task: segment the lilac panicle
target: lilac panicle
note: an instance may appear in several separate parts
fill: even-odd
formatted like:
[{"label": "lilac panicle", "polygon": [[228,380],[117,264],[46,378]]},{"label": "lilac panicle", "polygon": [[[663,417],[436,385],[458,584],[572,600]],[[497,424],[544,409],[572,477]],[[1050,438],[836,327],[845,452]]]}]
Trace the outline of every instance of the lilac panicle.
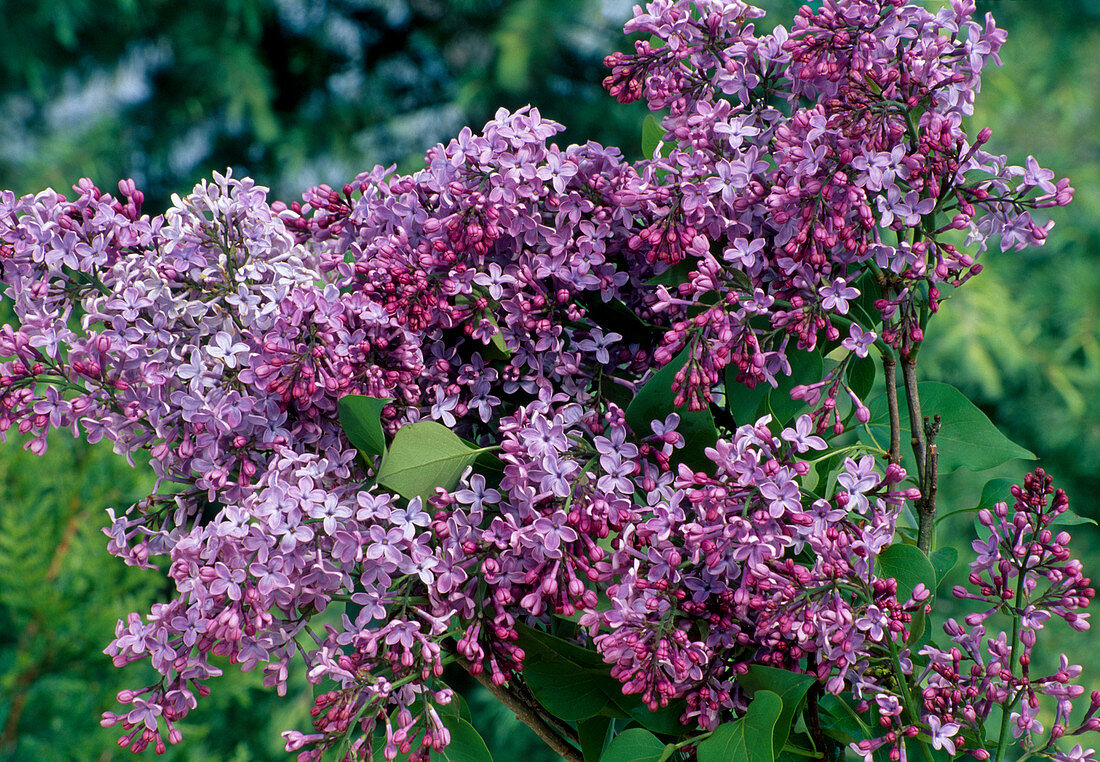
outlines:
[{"label": "lilac panicle", "polygon": [[[737,0],[660,0],[637,7],[625,31],[646,38],[608,58],[607,90],[622,103],[643,100],[661,117],[662,147],[640,163],[596,142],[561,147],[550,141],[563,127],[527,106],[427,150],[424,168],[406,176],[378,166],[337,189],[322,185],[287,205],[250,180],[218,173],[154,217],[131,180],[107,194],[85,179],[66,195],[0,193],[0,279],[17,321],[0,330],[0,435],[15,430],[40,454],[53,428],[112,445],[124,457],[146,454],[158,480],[153,495],[110,516],[108,550],[134,566],[164,562],[174,592],[145,613],[127,613],[107,651],[117,666],[149,661],[156,681],[118,694],[122,709],[102,717],[134,752],[180,741],[180,724],[221,673],[215,658],[263,672],[265,685],[285,694],[291,664],[303,647],[309,681],[322,685],[311,711],[314,732],[286,731],[286,749],[309,761],[347,743],[347,759],[397,758],[424,762],[451,741],[439,712],[454,696],[440,677],[451,660],[503,687],[523,681],[522,629],[572,617],[623,688],[655,710],[683,698],[682,723],[711,730],[747,707],[739,678],[757,663],[808,674],[828,693],[850,695],[861,713],[874,707],[885,733],[854,745],[866,759],[881,747],[898,760],[912,737],[950,754],[990,755],[976,734],[996,702],[1004,703],[1021,745],[1068,760],[1091,759],[1092,749],[1053,752],[1056,738],[1097,729],[1097,693],[1079,727],[1068,720],[1080,670],[1065,658],[1057,674],[1038,677],[1027,671],[1035,634],[1052,615],[1084,629],[1092,587],[1051,522],[1066,503],[1038,471],[1013,492],[1018,504],[986,512],[969,587],[956,593],[985,608],[948,628],[952,649],[909,652],[914,619],[928,613],[932,592],[923,585],[899,595],[897,580],[877,574],[876,557],[898,541],[898,513],[920,494],[875,448],[829,442],[871,413],[847,380],[849,369],[873,351],[910,354],[943,293],[981,271],[976,257],[998,241],[1002,250],[1042,244],[1050,229],[1040,210],[1069,203],[1074,189],[1030,158],[1022,168],[985,150],[990,131],[964,132],[984,67],[995,62],[1005,34],[964,0],[934,13],[901,0],[828,0],[764,34],[760,10]],[[379,460],[359,457],[340,426],[339,399],[352,393],[385,400],[380,421],[387,439],[405,424],[434,419],[498,458],[468,470],[453,489],[407,500],[374,483]],[[840,361],[791,392],[809,408],[792,421],[719,419],[717,441],[693,462],[694,412],[711,410],[726,381],[776,387],[800,354],[826,346]],[[641,424],[623,406],[681,352],[686,358],[667,391],[681,410]],[[1017,616],[1022,652],[1005,633],[985,637],[986,620],[1007,612]],[[1046,732],[1035,711],[1039,694],[1055,701],[1055,722]],[[333,605],[342,612],[319,631],[310,620]],[[920,683],[921,706],[899,684]]]}]

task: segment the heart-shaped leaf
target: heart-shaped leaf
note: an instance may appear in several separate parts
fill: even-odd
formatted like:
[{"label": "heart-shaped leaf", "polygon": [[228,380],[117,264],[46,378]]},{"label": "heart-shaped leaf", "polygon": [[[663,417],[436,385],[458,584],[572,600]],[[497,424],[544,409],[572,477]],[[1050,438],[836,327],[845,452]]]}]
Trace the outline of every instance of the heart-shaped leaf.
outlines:
[{"label": "heart-shaped leaf", "polygon": [[[988,417],[955,388],[947,384],[936,382],[923,382],[918,385],[922,414],[930,418],[938,413],[941,417],[941,428],[935,439],[938,452],[938,472],[942,475],[964,468],[975,471],[989,469],[1014,459],[1036,459],[1034,454],[1011,441],[994,426]],[[881,394],[870,403],[871,416],[868,427],[880,446],[890,441],[890,429],[885,397]],[[911,447],[903,447],[903,463],[910,474],[916,474]],[[901,441],[908,443],[911,437],[908,417],[903,411],[901,418]],[[866,442],[871,440],[862,429],[859,437]]]},{"label": "heart-shaped leaf", "polygon": [[402,427],[397,433],[379,468],[376,479],[378,483],[408,499],[419,497],[425,501],[434,495],[437,487],[449,490],[456,486],[464,470],[475,462],[480,455],[494,448],[474,448],[436,421],[420,421]]},{"label": "heart-shaped leaf", "polygon": [[567,660],[546,658],[538,656],[529,656],[524,663],[523,676],[533,696],[551,713],[564,720],[579,720],[597,716],[607,703],[608,699],[604,689],[609,678],[596,672],[582,669]]},{"label": "heart-shaped leaf", "polygon": [[893,578],[897,581],[897,600],[902,603],[909,599],[918,584],[923,583],[930,593],[934,593],[936,586],[936,571],[927,555],[917,547],[902,543],[896,543],[880,551],[875,560],[875,574],[882,579]]},{"label": "heart-shaped leaf", "polygon": [[865,400],[867,394],[872,390],[876,376],[877,365],[871,354],[863,358],[851,357],[847,370],[847,377],[850,388],[861,400]]},{"label": "heart-shaped leaf", "polygon": [[664,753],[666,744],[658,739],[655,735],[647,730],[639,728],[633,728],[624,731],[616,736],[600,758],[598,762],[658,762]]},{"label": "heart-shaped leaf", "polygon": [[932,552],[929,559],[933,566],[935,571],[937,588],[955,566],[957,564],[959,555],[957,548],[950,546],[945,546]]},{"label": "heart-shaped leaf", "polygon": [[382,408],[394,400],[387,398],[377,398],[361,395],[346,395],[338,400],[338,413],[341,426],[352,445],[368,456],[383,455],[387,449],[381,421]]},{"label": "heart-shaped leaf", "polygon": [[773,738],[773,730],[784,708],[783,700],[772,691],[762,690],[756,692],[745,715],[739,719],[719,725],[710,736],[699,744],[697,750],[698,762],[774,762],[775,756],[772,744],[765,740]]}]

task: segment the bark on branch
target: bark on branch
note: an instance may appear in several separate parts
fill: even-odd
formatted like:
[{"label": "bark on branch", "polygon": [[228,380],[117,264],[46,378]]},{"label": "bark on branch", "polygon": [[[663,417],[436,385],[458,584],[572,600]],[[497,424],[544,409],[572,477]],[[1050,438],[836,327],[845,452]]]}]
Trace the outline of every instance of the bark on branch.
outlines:
[{"label": "bark on branch", "polygon": [[473,672],[471,662],[456,654],[457,663],[470,674],[495,697],[516,714],[517,718],[532,729],[553,751],[569,762],[583,762],[582,754],[560,731],[549,723],[534,706],[505,687],[496,685],[485,675],[484,671]]},{"label": "bark on branch", "polygon": [[886,389],[886,397],[890,427],[890,442],[888,456],[888,462],[897,465],[901,463],[901,440],[900,419],[897,395],[897,387],[896,372],[897,362],[894,354],[884,354],[882,358]]}]

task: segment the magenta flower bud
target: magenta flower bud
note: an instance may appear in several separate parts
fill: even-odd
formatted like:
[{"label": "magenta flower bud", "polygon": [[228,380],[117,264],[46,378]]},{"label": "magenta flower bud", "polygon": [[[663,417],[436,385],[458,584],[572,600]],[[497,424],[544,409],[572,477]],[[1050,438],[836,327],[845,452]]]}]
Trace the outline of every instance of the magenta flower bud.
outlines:
[{"label": "magenta flower bud", "polygon": [[857,420],[861,423],[867,423],[870,419],[870,410],[866,406],[861,403],[859,403],[856,409],[856,414]]},{"label": "magenta flower bud", "polygon": [[894,484],[900,483],[905,479],[906,473],[905,469],[898,464],[893,463],[889,463],[885,470],[885,479],[887,483]]}]

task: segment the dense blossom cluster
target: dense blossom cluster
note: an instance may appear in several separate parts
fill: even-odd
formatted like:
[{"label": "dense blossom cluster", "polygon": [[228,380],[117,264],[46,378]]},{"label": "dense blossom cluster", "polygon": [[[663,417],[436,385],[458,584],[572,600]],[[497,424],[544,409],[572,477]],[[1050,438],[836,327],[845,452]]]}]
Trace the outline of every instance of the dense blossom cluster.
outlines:
[{"label": "dense blossom cluster", "polygon": [[[1096,728],[1097,697],[1079,728],[1068,721],[1077,667],[1037,679],[1026,670],[1035,631],[1053,613],[1082,628],[1091,585],[1049,524],[1066,500],[1038,473],[1018,488],[1016,512],[988,511],[968,596],[989,609],[947,629],[956,647],[910,653],[910,623],[926,614],[933,591],[880,574],[875,559],[895,542],[901,508],[922,496],[902,467],[873,447],[825,440],[870,416],[847,371],[875,345],[891,357],[916,347],[946,284],[958,285],[981,269],[973,257],[996,238],[1004,250],[1042,243],[1049,229],[1031,211],[1069,202],[1073,189],[1033,162],[1019,168],[984,150],[988,129],[969,140],[962,128],[987,61],[996,59],[1004,32],[970,20],[974,3],[956,0],[936,15],[898,0],[829,0],[769,34],[757,33],[759,11],[736,0],[658,0],[638,9],[626,30],[650,39],[608,59],[610,94],[662,112],[663,141],[640,163],[596,143],[561,148],[547,141],[562,128],[530,108],[499,112],[489,124],[428,151],[425,168],[407,177],[378,167],[340,189],[313,188],[300,203],[271,202],[253,182],[217,174],[160,216],[142,215],[142,193],[126,180],[115,197],[82,180],[74,194],[0,195],[0,276],[18,323],[0,331],[0,431],[17,430],[40,453],[52,428],[111,443],[126,456],[145,450],[159,479],[156,494],[111,519],[109,550],[139,567],[163,559],[176,593],[144,615],[128,614],[107,651],[119,666],[148,659],[160,681],[118,697],[127,709],[104,716],[133,751],[180,740],[177,726],[220,673],[215,656],[265,673],[265,684],[283,693],[295,654],[305,654],[310,680],[332,688],[316,697],[313,733],[287,731],[287,748],[309,761],[342,744],[349,758],[424,759],[451,739],[440,712],[453,695],[439,677],[452,661],[500,686],[523,680],[518,627],[572,617],[625,691],[655,710],[683,698],[683,723],[710,730],[747,706],[737,678],[755,663],[812,675],[825,691],[876,707],[886,734],[856,747],[905,755],[904,737],[929,736],[934,747],[986,756],[980,731],[994,704],[1018,705],[1012,724],[1028,741],[1041,730],[1032,697],[1045,693],[1059,703],[1049,738]],[[380,422],[388,441],[404,426],[432,419],[495,455],[431,495],[399,496],[378,483],[380,459],[357,453],[340,425],[339,400],[350,394],[385,400]],[[824,347],[840,360],[792,392],[809,407],[801,416],[726,420],[718,406],[725,381],[776,386],[798,354]],[[675,362],[675,404],[641,425],[627,413],[658,367]],[[1021,632],[985,640],[983,620],[1013,599]],[[702,449],[691,421],[715,412],[720,423]],[[923,706],[910,708],[906,680],[923,684]],[[810,480],[812,464],[828,459],[829,474]]]},{"label": "dense blossom cluster", "polygon": [[[1011,725],[1012,733],[1028,751],[1049,752],[1060,737],[1100,730],[1100,691],[1092,692],[1086,715],[1071,722],[1072,700],[1085,694],[1085,686],[1073,682],[1083,671],[1063,654],[1058,671],[1051,675],[1031,675],[1031,653],[1039,632],[1052,616],[1062,617],[1075,630],[1088,630],[1088,613],[1082,611],[1095,595],[1089,578],[1084,576],[1080,562],[1069,555],[1069,533],[1055,524],[1068,507],[1065,492],[1053,489],[1051,477],[1040,468],[1011,490],[1016,501],[1011,510],[1005,502],[979,512],[978,521],[990,534],[973,542],[977,558],[970,564],[969,588],[959,586],[953,591],[957,598],[977,601],[988,608],[965,617],[965,625],[950,619],[945,628],[955,646],[947,650],[926,647],[931,673],[923,695],[924,711],[958,728],[979,730],[995,705],[1014,706],[1013,698],[1023,697],[1016,710],[1002,718],[1002,729]],[[1009,614],[1013,621],[1011,634],[1001,631],[988,638],[985,623],[995,614]],[[1041,695],[1055,700],[1052,726],[1046,732],[1039,718]],[[1014,661],[1021,666],[1021,676],[1013,677]]]},{"label": "dense blossom cluster", "polygon": [[[787,336],[803,348],[814,348],[822,331],[834,341],[845,323],[883,320],[882,339],[903,351],[922,338],[920,311],[937,309],[943,283],[958,284],[980,270],[973,257],[940,235],[962,229],[976,252],[997,236],[1003,249],[1042,243],[1049,228],[1032,220],[1031,209],[1068,203],[1073,189],[1030,159],[1026,168],[1007,166],[1006,158],[984,152],[988,129],[970,141],[960,125],[980,87],[980,71],[996,54],[1006,36],[989,21],[983,26],[969,19],[974,3],[957,0],[937,14],[900,1],[869,2],[825,2],[819,11],[801,10],[792,29],[759,36],[751,20],[763,14],[741,2],[702,3],[658,2],[638,9],[626,31],[644,33],[664,43],[636,42],[634,53],[609,55],[612,73],[604,83],[621,102],[644,98],[653,110],[669,110],[662,123],[668,147],[647,166],[644,176],[665,188],[655,220],[634,242],[653,261],[687,264],[677,292],[662,293],[659,305],[680,309],[658,358],[665,361],[683,344],[691,345],[694,374],[685,373],[686,398],[702,405],[723,368],[732,364],[742,382],[770,381],[783,365]],[[878,280],[881,299],[857,307],[852,302]],[[751,316],[767,314],[773,331],[755,330]]]},{"label": "dense blossom cluster", "polygon": [[[609,562],[615,583],[609,587],[610,611],[583,617],[580,624],[610,630],[595,636],[594,641],[628,691],[641,693],[653,710],[680,696],[688,700],[686,716],[711,729],[733,702],[735,678],[751,662],[796,669],[803,658],[815,659],[818,675],[832,692],[839,692],[868,667],[870,657],[901,630],[907,615],[928,598],[928,590],[917,591],[913,601],[898,600],[895,582],[874,576],[874,555],[894,539],[896,512],[909,492],[890,489],[905,478],[904,470],[892,465],[883,476],[875,471],[874,457],[846,458],[836,481],[841,486],[833,500],[817,499],[800,489],[799,480],[809,469],[796,453],[826,448],[823,439],[809,434],[810,418],[804,415],[777,436],[768,428],[769,417],[737,429],[731,441],[721,440],[707,453],[716,466],[713,477],[683,467],[664,479],[646,507],[638,511]],[[698,621],[708,621],[710,627],[700,633]]]}]

